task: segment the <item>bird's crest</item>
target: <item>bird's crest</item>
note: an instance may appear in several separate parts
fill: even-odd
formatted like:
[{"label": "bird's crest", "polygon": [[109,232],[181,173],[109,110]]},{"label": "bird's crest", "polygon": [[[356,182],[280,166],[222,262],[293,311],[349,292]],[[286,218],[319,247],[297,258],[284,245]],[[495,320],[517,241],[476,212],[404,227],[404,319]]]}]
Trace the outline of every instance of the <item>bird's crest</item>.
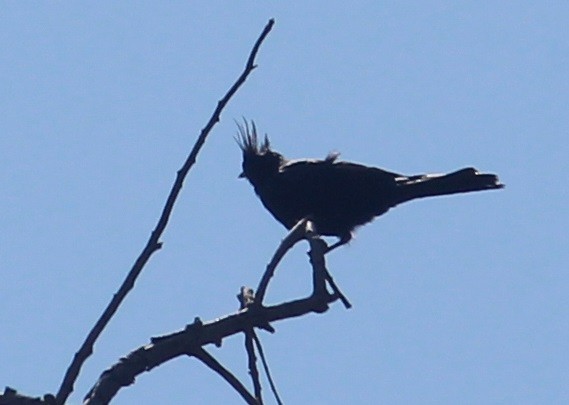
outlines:
[{"label": "bird's crest", "polygon": [[261,141],[258,136],[255,123],[252,119],[250,125],[244,117],[243,119],[243,124],[236,121],[239,132],[235,139],[244,154],[249,154],[262,155],[270,150],[270,143],[267,135],[265,133],[264,139]]}]

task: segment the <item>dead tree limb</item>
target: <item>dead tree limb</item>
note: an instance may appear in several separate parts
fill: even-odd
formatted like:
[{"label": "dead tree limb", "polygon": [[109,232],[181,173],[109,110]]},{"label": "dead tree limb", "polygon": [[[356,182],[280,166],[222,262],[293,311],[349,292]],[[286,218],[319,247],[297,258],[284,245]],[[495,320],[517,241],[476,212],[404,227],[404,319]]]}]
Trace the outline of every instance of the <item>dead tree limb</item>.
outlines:
[{"label": "dead tree limb", "polygon": [[242,397],[249,405],[259,405],[258,401],[254,398],[240,381],[228,370],[224,367],[212,356],[202,348],[198,348],[192,355],[200,360],[227,381]]},{"label": "dead tree limb", "polygon": [[247,355],[248,361],[248,369],[253,383],[254,391],[254,395],[259,405],[263,405],[261,384],[257,364],[257,359],[253,342],[253,330],[252,326],[245,331],[245,347]]},{"label": "dead tree limb", "polygon": [[282,241],[276,251],[268,265],[261,279],[256,293],[255,304],[261,306],[270,280],[273,276],[279,263],[289,250],[299,241],[305,238],[309,221],[305,218],[300,221],[296,224]]},{"label": "dead tree limb", "polygon": [[260,341],[256,333],[253,328],[252,332],[252,336],[257,350],[261,359],[265,372],[266,376],[276,401],[278,405],[282,405],[283,403],[279,395],[272,377],[265,354]]},{"label": "dead tree limb", "polygon": [[[311,313],[322,313],[327,311],[330,303],[340,299],[339,294],[331,294],[317,286],[324,285],[327,271],[324,258],[328,246],[316,235],[309,234],[310,251],[314,285],[313,292],[309,297],[271,306],[254,305],[255,298],[251,289],[242,287],[239,296],[242,309],[235,313],[204,323],[198,318],[184,330],[166,335],[152,338],[151,343],[135,350],[104,372],[85,398],[84,405],[107,404],[116,394],[121,387],[125,387],[134,383],[136,376],[179,356],[201,354],[204,362],[203,347],[210,344],[220,347],[224,338],[240,333],[250,334],[251,342],[254,338],[251,332],[256,328],[274,331],[271,322],[302,316]],[[250,397],[245,397],[242,383],[236,384],[226,370],[210,362],[209,366],[229,382],[246,401],[251,401]],[[260,385],[258,376],[254,376],[255,400],[260,403]],[[290,234],[299,233],[298,229],[293,229],[285,240],[302,240]],[[281,243],[277,250],[283,248]],[[249,354],[251,368],[252,358]]]},{"label": "dead tree limb", "polygon": [[85,398],[84,405],[107,404],[114,397],[120,388],[131,385],[137,375],[150,370],[170,360],[183,355],[191,355],[201,347],[211,344],[220,346],[224,338],[240,333],[244,333],[251,325],[256,326],[271,322],[298,317],[312,313],[320,313],[325,312],[329,304],[340,298],[333,295],[320,295],[292,301],[277,305],[265,307],[254,307],[202,324],[198,322],[188,326],[184,330],[167,335],[153,338],[149,344],[135,350],[104,372]]}]

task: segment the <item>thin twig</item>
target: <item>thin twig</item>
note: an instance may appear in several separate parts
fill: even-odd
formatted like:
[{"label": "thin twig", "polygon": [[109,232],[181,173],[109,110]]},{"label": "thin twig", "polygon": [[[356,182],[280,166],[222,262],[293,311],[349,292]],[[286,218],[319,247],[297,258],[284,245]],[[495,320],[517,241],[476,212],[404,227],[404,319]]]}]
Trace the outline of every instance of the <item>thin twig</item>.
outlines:
[{"label": "thin twig", "polygon": [[331,275],[326,268],[325,274],[325,278],[334,292],[342,302],[346,309],[351,309],[352,305],[345,295],[343,294],[333,279]]},{"label": "thin twig", "polygon": [[272,391],[278,404],[279,405],[283,404],[278,393],[270,372],[268,365],[260,340],[257,335],[253,328],[252,330],[252,336],[263,365],[268,380]]},{"label": "thin twig", "polygon": [[242,397],[249,405],[259,405],[259,402],[253,397],[242,383],[227,369],[206,351],[202,348],[199,348],[190,354],[197,358],[227,381]]},{"label": "thin twig", "polygon": [[256,362],[257,360],[253,344],[253,328],[249,328],[249,329],[245,331],[245,346],[247,354],[248,360],[248,365],[249,373],[252,379],[254,389],[254,393],[255,397],[260,405],[264,404],[263,403],[261,389],[260,378]]},{"label": "thin twig", "polygon": [[302,240],[305,236],[308,219],[305,218],[297,223],[291,230],[287,236],[283,239],[266,268],[265,273],[264,273],[257,289],[255,301],[255,305],[262,305],[263,300],[268,284],[274,273],[279,262],[284,256],[298,241]]},{"label": "thin twig", "polygon": [[251,72],[256,66],[254,62],[260,46],[274,25],[274,21],[272,18],[265,27],[253,47],[246,64],[245,69],[223,98],[218,103],[210,119],[202,130],[186,161],[178,172],[176,178],[155,229],[152,232],[150,238],[120,287],[96,323],[75,355],[71,364],[67,370],[56,397],[57,404],[64,404],[71,393],[76,380],[83,364],[92,353],[95,342],[111,319],[128,293],[132,289],[137,278],[153,253],[161,248],[160,238],[168,223],[174,205],[189,171],[195,163],[198,154],[213,126],[219,121],[222,110],[236,92],[245,81]]}]

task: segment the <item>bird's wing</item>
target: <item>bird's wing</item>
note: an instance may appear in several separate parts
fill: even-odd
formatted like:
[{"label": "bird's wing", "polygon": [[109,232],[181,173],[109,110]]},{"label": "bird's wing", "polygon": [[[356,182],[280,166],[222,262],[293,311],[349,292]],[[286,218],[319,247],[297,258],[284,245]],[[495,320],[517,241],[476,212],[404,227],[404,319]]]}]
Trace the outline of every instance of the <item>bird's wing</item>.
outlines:
[{"label": "bird's wing", "polygon": [[312,171],[319,172],[324,169],[328,169],[329,173],[337,175],[338,172],[353,173],[368,171],[372,171],[377,175],[383,175],[387,178],[406,178],[406,176],[396,173],[373,167],[366,166],[361,164],[343,161],[334,161],[334,159],[327,159],[323,160],[315,159],[304,159],[300,160],[294,160],[288,161],[280,168],[280,172],[286,172],[292,174],[298,173],[302,175],[306,174],[307,169]]},{"label": "bird's wing", "polygon": [[375,176],[379,177],[383,177],[389,180],[407,176],[405,176],[397,173],[374,167],[371,167],[360,164],[348,162],[341,161],[334,164],[336,170],[346,171],[351,173],[364,171],[373,172]]},{"label": "bird's wing", "polygon": [[[406,176],[372,167],[350,162],[332,162],[320,160],[303,160],[289,163],[281,167],[278,178],[282,188],[290,191],[292,196],[302,195],[308,193],[320,196],[324,199],[336,198],[345,201],[345,206],[354,205],[359,199],[368,201],[381,199],[385,193],[389,194],[396,186],[398,179]],[[377,205],[385,205],[377,201]]]},{"label": "bird's wing", "polygon": [[405,176],[380,169],[349,162],[334,162],[319,160],[301,160],[287,163],[280,168],[276,181],[279,186],[274,188],[283,191],[279,196],[279,201],[286,201],[286,206],[290,211],[313,214],[316,221],[320,227],[320,231],[329,235],[343,235],[352,230],[356,226],[368,222],[375,216],[382,214],[395,204],[395,197],[398,179]]}]

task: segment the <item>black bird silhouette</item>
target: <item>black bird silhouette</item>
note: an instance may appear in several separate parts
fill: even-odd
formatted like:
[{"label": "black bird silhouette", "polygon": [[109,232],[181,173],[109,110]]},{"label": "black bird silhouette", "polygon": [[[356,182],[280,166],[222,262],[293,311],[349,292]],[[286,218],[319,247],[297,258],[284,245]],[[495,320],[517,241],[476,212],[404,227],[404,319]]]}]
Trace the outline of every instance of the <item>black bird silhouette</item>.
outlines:
[{"label": "black bird silhouette", "polygon": [[319,235],[335,236],[340,239],[328,249],[331,250],[349,242],[356,227],[367,223],[396,205],[418,198],[503,188],[496,175],[479,173],[475,168],[465,168],[445,175],[439,174],[425,174],[408,176],[350,162],[337,161],[338,154],[330,154],[323,160],[310,159],[289,161],[282,155],[272,150],[267,135],[260,141],[254,121],[249,125],[246,120],[242,126],[238,122],[239,132],[237,141],[243,153],[242,172],[239,177],[247,178],[264,205],[274,217],[289,230],[300,220],[308,216],[313,222]]}]

